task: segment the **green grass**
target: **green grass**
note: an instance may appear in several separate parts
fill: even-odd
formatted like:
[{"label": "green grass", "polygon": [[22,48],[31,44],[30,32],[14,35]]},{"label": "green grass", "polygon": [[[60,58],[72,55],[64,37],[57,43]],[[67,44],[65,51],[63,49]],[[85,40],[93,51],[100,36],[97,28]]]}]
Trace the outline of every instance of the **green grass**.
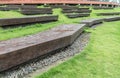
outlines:
[{"label": "green grass", "polygon": [[0,11],[0,18],[11,18],[18,17],[22,17],[25,16],[20,13],[15,11]]},{"label": "green grass", "polygon": [[41,75],[39,75],[33,78],[119,78],[120,76],[120,21],[116,21],[118,22],[106,22],[100,26],[94,29],[89,29],[85,31],[90,32],[91,32],[91,36],[89,44],[87,46],[84,51],[71,59],[61,64],[56,67],[53,68],[46,72]]}]

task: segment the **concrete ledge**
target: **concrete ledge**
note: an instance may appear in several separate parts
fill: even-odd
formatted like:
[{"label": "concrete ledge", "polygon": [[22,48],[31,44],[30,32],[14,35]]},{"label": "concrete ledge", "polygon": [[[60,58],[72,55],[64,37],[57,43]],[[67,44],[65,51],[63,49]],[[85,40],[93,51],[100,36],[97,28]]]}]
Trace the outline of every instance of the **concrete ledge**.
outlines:
[{"label": "concrete ledge", "polygon": [[104,18],[104,21],[107,22],[116,21],[120,20],[120,16],[116,16],[112,17],[108,17]]},{"label": "concrete ledge", "polygon": [[71,25],[65,25],[56,27],[41,33],[38,33],[38,34],[25,37],[13,39],[5,41],[1,41],[0,44],[1,44],[0,47],[0,71],[3,71],[20,64],[25,62],[31,59],[35,58],[39,56],[44,55],[58,49],[69,45],[73,43],[76,38],[80,35],[81,32],[82,34],[83,28],[87,25],[83,24],[73,24]]},{"label": "concrete ledge", "polygon": [[103,22],[103,19],[86,19],[88,20],[83,20],[79,23],[83,24],[87,24],[87,26],[89,26],[90,28],[90,26],[98,24]]},{"label": "concrete ledge", "polygon": [[120,12],[113,12],[111,13],[97,13],[98,16],[102,16],[113,15],[120,15]]},{"label": "concrete ledge", "polygon": [[66,13],[91,13],[93,11],[91,10],[64,10],[61,12]]},{"label": "concrete ledge", "polygon": [[52,12],[52,8],[21,8],[21,11],[20,12],[25,15],[29,15],[42,14],[52,14],[53,10]]},{"label": "concrete ledge", "polygon": [[65,7],[61,9],[65,10],[89,10],[89,8],[82,8],[69,6],[70,7]]},{"label": "concrete ledge", "polygon": [[0,7],[0,10],[3,11],[18,10],[22,8],[37,8],[37,5],[6,5],[6,7]]},{"label": "concrete ledge", "polygon": [[21,8],[21,13],[25,15],[29,15],[42,14],[52,14],[52,8]]},{"label": "concrete ledge", "polygon": [[82,17],[87,17],[91,15],[88,13],[78,13],[80,14],[76,13],[78,14],[67,14],[65,15],[69,18],[73,18]]},{"label": "concrete ledge", "polygon": [[32,10],[34,10],[37,11],[35,10],[40,11],[45,11],[43,10],[48,11],[52,11],[52,8],[35,8],[27,7],[23,7],[19,9],[22,10],[29,10],[27,11]]},{"label": "concrete ledge", "polygon": [[112,7],[93,7],[93,9],[97,10],[104,9],[115,9]]},{"label": "concrete ledge", "polygon": [[21,13],[25,15],[31,15],[44,14],[52,14],[52,9],[51,11],[47,10],[40,10],[42,11],[36,10],[22,10]]},{"label": "concrete ledge", "polygon": [[49,16],[31,16],[27,17],[15,18],[8,18],[0,19],[0,26],[5,26],[18,25],[26,24],[37,23],[45,22],[56,21],[58,20],[58,16],[56,15],[53,15]]}]

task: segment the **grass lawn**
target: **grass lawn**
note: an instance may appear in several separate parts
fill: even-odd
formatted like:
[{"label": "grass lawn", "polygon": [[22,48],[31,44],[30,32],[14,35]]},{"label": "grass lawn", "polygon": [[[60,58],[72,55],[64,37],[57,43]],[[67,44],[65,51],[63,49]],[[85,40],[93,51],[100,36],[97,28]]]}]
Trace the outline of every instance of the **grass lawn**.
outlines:
[{"label": "grass lawn", "polygon": [[[37,23],[39,24],[28,25],[24,27],[11,28],[7,29],[0,28],[0,41],[9,39],[14,38],[20,37],[28,35],[35,34],[39,32],[44,31],[48,29],[52,28],[56,26],[58,26],[62,24],[69,24],[76,23],[80,23],[80,19],[81,20],[88,18],[101,18],[104,16],[96,16],[95,13],[99,10],[96,10],[92,12],[90,17],[78,18],[71,19],[67,18],[64,14],[61,13],[61,9],[54,9],[53,11],[53,15],[59,15],[59,17],[58,21],[44,24]],[[4,18],[17,17],[21,17],[26,16],[19,13],[20,12],[12,11],[0,11],[0,18]],[[102,10],[100,11],[98,12],[100,12],[104,11]],[[112,11],[114,10],[110,10],[108,11]],[[118,7],[117,10],[119,9]]]},{"label": "grass lawn", "polygon": [[18,17],[22,17],[25,16],[20,13],[15,11],[0,11],[0,18],[11,18]]},{"label": "grass lawn", "polygon": [[119,78],[120,76],[120,21],[116,21],[118,22],[106,22],[100,26],[94,29],[89,29],[85,31],[87,32],[91,32],[91,36],[89,44],[87,46],[84,51],[83,51],[79,54],[71,59],[59,65],[58,66],[51,69],[49,71],[35,77],[33,78]]}]

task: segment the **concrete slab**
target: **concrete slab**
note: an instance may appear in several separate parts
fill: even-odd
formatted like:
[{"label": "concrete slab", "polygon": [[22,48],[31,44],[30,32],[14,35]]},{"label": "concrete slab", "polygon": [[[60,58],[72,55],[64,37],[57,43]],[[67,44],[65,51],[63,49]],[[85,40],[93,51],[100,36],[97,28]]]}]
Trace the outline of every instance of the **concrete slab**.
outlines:
[{"label": "concrete slab", "polygon": [[107,22],[116,21],[120,20],[120,16],[116,16],[112,17],[108,17],[104,18],[104,21]]},{"label": "concrete slab", "polygon": [[83,24],[87,24],[87,26],[90,26],[104,22],[103,21],[103,19],[95,18],[97,19],[94,18],[92,19],[83,20],[79,23]]},{"label": "concrete slab", "polygon": [[53,51],[69,45],[73,43],[76,38],[80,35],[81,32],[82,34],[83,28],[87,25],[83,24],[70,24],[68,25],[64,25],[53,28],[44,32],[39,33],[35,35],[32,35],[20,38],[17,38],[5,41],[1,41],[0,44],[0,71],[3,71],[15,66],[23,63],[30,60],[31,59],[36,58],[36,57],[44,55]]},{"label": "concrete slab", "polygon": [[37,23],[46,22],[53,21],[57,21],[58,20],[58,16],[56,15],[51,15],[47,16],[29,16],[18,18],[8,18],[0,19],[0,26],[6,26],[19,25],[26,24]]},{"label": "concrete slab", "polygon": [[97,13],[98,16],[103,16],[114,15],[120,15],[120,12],[110,12],[108,13]]},{"label": "concrete slab", "polygon": [[64,14],[69,18],[74,18],[83,17],[87,17],[91,15],[88,13],[77,13],[75,14]]}]

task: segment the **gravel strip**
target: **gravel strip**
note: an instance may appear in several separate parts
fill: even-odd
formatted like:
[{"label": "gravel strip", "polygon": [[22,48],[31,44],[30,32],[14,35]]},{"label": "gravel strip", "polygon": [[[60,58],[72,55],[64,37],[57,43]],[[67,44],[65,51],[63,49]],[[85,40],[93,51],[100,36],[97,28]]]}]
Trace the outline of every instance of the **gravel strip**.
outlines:
[{"label": "gravel strip", "polygon": [[49,55],[46,57],[42,59],[41,58],[37,58],[37,61],[35,58],[35,60],[24,65],[19,66],[19,68],[15,69],[13,69],[6,71],[5,72],[0,74],[0,78],[26,78],[26,74],[27,75],[37,70],[43,69],[43,68],[52,64],[57,61],[58,61],[67,57],[71,57],[78,53],[79,53],[84,49],[88,42],[90,37],[90,34],[88,33],[84,33],[77,38],[77,39],[71,46],[58,50],[55,54]]}]

